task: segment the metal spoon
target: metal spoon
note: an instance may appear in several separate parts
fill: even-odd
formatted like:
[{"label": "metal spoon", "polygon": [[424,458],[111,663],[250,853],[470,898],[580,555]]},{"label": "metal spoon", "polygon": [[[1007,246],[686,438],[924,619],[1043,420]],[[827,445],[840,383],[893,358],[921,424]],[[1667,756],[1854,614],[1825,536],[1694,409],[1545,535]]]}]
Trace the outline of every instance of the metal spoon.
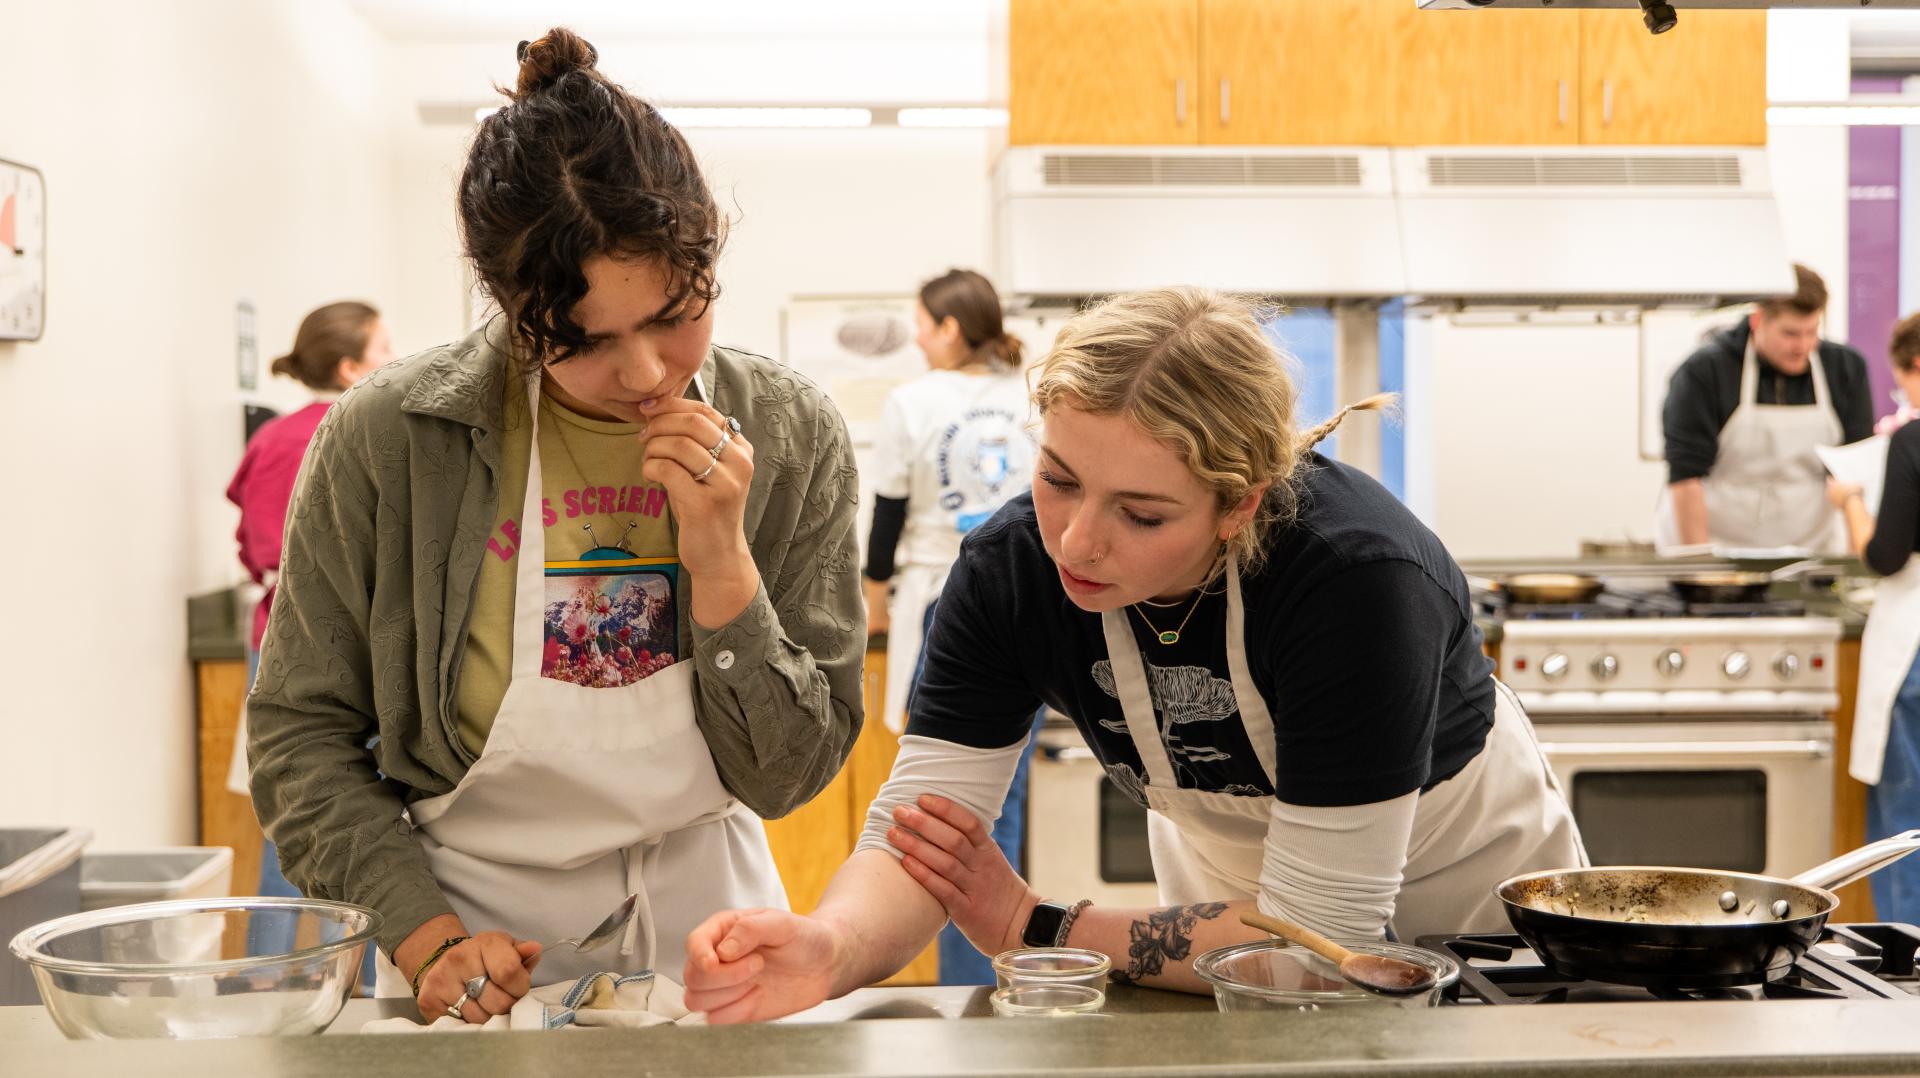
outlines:
[{"label": "metal spoon", "polygon": [[[542,952],[569,946],[577,953],[586,953],[599,949],[619,936],[632,916],[638,899],[638,894],[630,894],[593,929],[584,936],[561,939],[550,945],[543,945]],[[477,999],[489,982],[489,977],[483,974],[467,980],[463,986],[466,998]]]},{"label": "metal spoon", "polygon": [[1431,972],[1414,963],[1399,958],[1354,952],[1309,929],[1253,911],[1241,914],[1241,922],[1303,946],[1336,964],[1341,975],[1356,986],[1382,995],[1393,996],[1413,995],[1431,989],[1436,979]]}]

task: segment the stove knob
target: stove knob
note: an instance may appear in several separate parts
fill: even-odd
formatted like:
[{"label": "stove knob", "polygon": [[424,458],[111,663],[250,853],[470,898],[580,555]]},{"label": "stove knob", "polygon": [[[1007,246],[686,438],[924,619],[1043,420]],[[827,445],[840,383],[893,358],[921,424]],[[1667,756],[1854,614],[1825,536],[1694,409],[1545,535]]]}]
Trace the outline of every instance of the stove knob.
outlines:
[{"label": "stove knob", "polygon": [[1668,648],[1657,656],[1655,662],[1656,670],[1662,675],[1668,677],[1678,677],[1685,668],[1685,656],[1678,648]]},{"label": "stove knob", "polygon": [[1619,662],[1613,654],[1604,654],[1591,661],[1590,670],[1593,678],[1597,681],[1608,681],[1615,677],[1619,670]]},{"label": "stove knob", "polygon": [[1744,679],[1751,671],[1751,658],[1745,651],[1734,651],[1725,656],[1721,664],[1723,672],[1727,677],[1736,680]]},{"label": "stove knob", "polygon": [[1568,673],[1571,665],[1568,656],[1563,653],[1554,652],[1543,658],[1540,664],[1540,673],[1546,680],[1558,680],[1564,678]]},{"label": "stove knob", "polygon": [[1794,653],[1785,653],[1776,658],[1772,666],[1775,674],[1783,680],[1790,680],[1797,676],[1800,668],[1800,660]]}]

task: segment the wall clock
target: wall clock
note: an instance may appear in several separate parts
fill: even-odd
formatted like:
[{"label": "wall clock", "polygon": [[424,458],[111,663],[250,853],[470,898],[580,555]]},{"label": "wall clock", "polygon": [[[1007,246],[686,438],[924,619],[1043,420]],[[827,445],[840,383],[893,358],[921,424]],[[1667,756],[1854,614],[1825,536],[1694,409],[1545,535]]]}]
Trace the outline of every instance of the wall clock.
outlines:
[{"label": "wall clock", "polygon": [[39,340],[44,328],[46,289],[46,199],[44,179],[37,169],[0,159],[0,339]]}]

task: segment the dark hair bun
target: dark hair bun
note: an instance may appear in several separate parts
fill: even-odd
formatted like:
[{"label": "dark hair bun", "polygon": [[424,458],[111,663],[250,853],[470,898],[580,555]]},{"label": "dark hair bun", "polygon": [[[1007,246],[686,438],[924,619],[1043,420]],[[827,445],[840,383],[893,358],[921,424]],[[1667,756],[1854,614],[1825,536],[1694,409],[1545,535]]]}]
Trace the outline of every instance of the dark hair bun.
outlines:
[{"label": "dark hair bun", "polygon": [[538,40],[520,42],[516,52],[520,63],[516,90],[510,96],[517,102],[553,85],[566,75],[576,70],[593,69],[598,57],[597,50],[583,38],[563,27],[554,27]]}]

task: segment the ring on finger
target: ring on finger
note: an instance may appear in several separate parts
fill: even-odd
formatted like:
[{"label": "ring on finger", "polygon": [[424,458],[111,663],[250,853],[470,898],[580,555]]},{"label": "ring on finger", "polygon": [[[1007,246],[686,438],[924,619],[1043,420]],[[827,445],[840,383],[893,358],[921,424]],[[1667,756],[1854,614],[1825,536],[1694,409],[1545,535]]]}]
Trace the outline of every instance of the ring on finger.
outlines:
[{"label": "ring on finger", "polygon": [[734,437],[732,431],[723,431],[721,438],[716,444],[707,450],[714,461],[718,461],[729,443]]},{"label": "ring on finger", "polygon": [[693,477],[696,482],[705,482],[710,474],[714,471],[718,464],[717,454],[712,463],[709,464],[705,470]]},{"label": "ring on finger", "polygon": [[448,1017],[463,1021],[465,1020],[462,1008],[468,997],[463,996],[458,1000],[448,1005],[445,1012]]}]

